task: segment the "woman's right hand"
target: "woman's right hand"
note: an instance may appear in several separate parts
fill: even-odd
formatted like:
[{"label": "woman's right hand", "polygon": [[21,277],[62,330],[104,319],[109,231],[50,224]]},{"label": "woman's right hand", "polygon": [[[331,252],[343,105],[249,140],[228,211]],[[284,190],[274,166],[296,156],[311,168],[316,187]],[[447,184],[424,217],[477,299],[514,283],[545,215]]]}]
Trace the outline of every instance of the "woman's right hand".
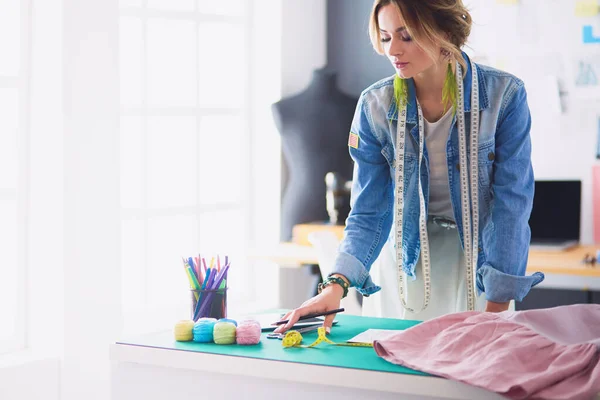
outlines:
[{"label": "woman's right hand", "polygon": [[[290,320],[285,324],[280,326],[273,332],[278,333],[282,333],[290,329],[293,325],[297,323],[300,317],[310,314],[324,312],[340,308],[340,302],[342,298],[344,290],[339,284],[331,284],[323,289],[321,293],[308,300],[295,310],[289,312],[282,317],[281,320]],[[323,326],[328,334],[329,334],[336,314],[326,315]]]}]

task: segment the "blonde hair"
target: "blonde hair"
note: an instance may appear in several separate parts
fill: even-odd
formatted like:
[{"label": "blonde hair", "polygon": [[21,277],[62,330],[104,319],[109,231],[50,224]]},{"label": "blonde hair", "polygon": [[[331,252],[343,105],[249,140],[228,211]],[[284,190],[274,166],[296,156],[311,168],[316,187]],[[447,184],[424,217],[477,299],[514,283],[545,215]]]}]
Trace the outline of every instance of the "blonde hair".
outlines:
[{"label": "blonde hair", "polygon": [[465,43],[470,33],[472,21],[471,16],[461,0],[375,0],[372,9],[369,25],[369,35],[374,48],[380,55],[385,53],[382,45],[378,17],[379,11],[385,6],[390,4],[395,6],[400,12],[405,22],[407,31],[413,39],[434,61],[438,60],[439,54],[435,52],[437,47],[422,44],[426,42],[438,45],[445,51],[466,70],[466,63],[462,57],[461,48]]}]

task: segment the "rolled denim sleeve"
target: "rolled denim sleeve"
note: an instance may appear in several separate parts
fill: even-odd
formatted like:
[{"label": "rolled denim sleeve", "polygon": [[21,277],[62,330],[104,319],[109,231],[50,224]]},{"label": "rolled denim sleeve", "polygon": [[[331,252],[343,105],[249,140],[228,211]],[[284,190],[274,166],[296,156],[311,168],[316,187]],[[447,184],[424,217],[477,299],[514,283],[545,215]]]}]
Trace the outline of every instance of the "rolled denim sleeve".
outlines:
[{"label": "rolled denim sleeve", "polygon": [[350,132],[359,136],[357,147],[349,147],[350,155],[354,162],[353,180],[351,195],[351,211],[346,221],[345,236],[341,243],[332,273],[338,273],[344,275],[359,292],[367,296],[382,289],[372,282],[369,271],[372,264],[379,254],[389,235],[392,223],[393,201],[392,181],[389,164],[383,155],[381,142],[377,137],[368,104],[363,93],[359,100]]},{"label": "rolled denim sleeve", "polygon": [[534,192],[534,178],[531,160],[531,142],[530,138],[531,118],[527,102],[527,95],[522,81],[517,81],[506,97],[507,101],[504,111],[500,116],[496,136],[496,143],[492,190],[493,197],[490,226],[482,230],[482,242],[487,261],[478,269],[477,278],[478,288],[485,292],[487,300],[495,302],[521,301],[533,287],[544,279],[544,275],[538,271],[531,276],[525,276],[531,235],[528,223],[532,207]]}]

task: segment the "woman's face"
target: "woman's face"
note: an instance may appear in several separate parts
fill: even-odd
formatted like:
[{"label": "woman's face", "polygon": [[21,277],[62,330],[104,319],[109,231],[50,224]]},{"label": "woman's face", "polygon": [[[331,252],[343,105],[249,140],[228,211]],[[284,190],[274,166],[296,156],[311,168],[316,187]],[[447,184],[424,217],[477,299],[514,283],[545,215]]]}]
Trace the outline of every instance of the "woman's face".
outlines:
[{"label": "woman's face", "polygon": [[424,50],[413,41],[405,27],[404,19],[397,8],[392,4],[388,4],[380,9],[378,15],[378,22],[380,30],[380,35],[385,54],[391,62],[395,69],[398,76],[402,78],[412,78],[421,73],[431,68],[435,63]]}]

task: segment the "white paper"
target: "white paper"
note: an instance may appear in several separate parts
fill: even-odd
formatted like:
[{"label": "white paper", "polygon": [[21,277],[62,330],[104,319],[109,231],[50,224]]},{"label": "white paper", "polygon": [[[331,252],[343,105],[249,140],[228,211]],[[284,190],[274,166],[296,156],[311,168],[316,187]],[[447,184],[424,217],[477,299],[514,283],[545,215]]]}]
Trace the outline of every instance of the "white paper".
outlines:
[{"label": "white paper", "polygon": [[370,329],[365,331],[346,341],[349,343],[368,343],[372,344],[376,340],[384,340],[394,335],[401,331],[397,330]]}]

